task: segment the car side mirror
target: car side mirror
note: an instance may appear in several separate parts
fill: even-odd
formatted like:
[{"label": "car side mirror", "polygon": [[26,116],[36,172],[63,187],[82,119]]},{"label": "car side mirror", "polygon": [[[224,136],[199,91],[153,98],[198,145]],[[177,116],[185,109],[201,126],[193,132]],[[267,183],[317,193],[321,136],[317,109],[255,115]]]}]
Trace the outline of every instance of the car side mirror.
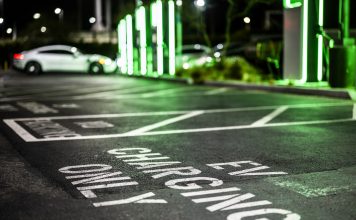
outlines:
[{"label": "car side mirror", "polygon": [[79,56],[79,53],[73,53],[73,57],[76,58],[80,57]]}]

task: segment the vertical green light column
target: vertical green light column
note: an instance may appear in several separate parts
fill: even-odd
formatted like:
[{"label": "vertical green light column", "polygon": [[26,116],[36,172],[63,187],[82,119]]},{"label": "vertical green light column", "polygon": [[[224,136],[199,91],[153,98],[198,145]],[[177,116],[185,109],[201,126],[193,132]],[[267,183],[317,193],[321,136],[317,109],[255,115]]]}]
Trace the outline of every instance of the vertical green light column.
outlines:
[{"label": "vertical green light column", "polygon": [[[152,53],[153,55],[156,59],[153,61],[154,67],[153,71],[159,75],[157,76],[163,75],[164,71],[164,53],[163,48],[164,44],[163,39],[163,4],[161,0],[159,0],[151,4],[151,28],[150,26],[152,33],[152,47],[154,47]],[[156,76],[158,75],[153,75]]]},{"label": "vertical green light column", "polygon": [[126,31],[126,20],[124,19],[122,19],[119,24],[119,29],[118,33],[119,37],[119,44],[120,62],[120,67],[121,73],[126,74],[127,74],[127,45],[126,40],[127,36]]},{"label": "vertical green light column", "polygon": [[317,30],[317,24],[318,20],[316,4],[315,4],[314,0],[303,0],[302,11],[302,58],[301,56],[302,62],[302,77],[300,81],[301,83],[310,82],[314,82],[318,81],[318,54],[319,48],[318,50],[319,43],[318,45]]},{"label": "vertical green light column", "polygon": [[[323,77],[323,53],[324,49],[323,42],[323,36],[320,34],[318,34],[318,54],[317,75],[317,79],[318,81],[322,81]],[[323,27],[324,23],[324,0],[318,0],[318,25],[321,29]]]},{"label": "vertical green light column", "polygon": [[168,15],[169,23],[168,21],[169,37],[169,74],[173,76],[175,74],[176,60],[176,37],[175,39],[176,34],[175,27],[176,21],[175,16],[176,18],[175,11],[175,5],[174,1],[170,0],[172,1],[168,1]]},{"label": "vertical green light column", "polygon": [[158,75],[163,75],[164,71],[164,57],[163,44],[164,46],[163,37],[163,4],[161,0],[158,0],[156,3],[156,11],[154,11],[158,14],[156,16],[157,38],[157,69]]},{"label": "vertical green light column", "polygon": [[136,11],[136,28],[139,33],[138,35],[139,37],[139,47],[140,53],[139,51],[140,56],[139,59],[140,67],[140,71],[141,75],[146,75],[147,73],[147,44],[146,17],[146,10],[144,6],[140,6]]},{"label": "vertical green light column", "polygon": [[176,3],[176,18],[175,22],[176,30],[176,52],[175,50],[176,56],[176,67],[181,67],[182,65],[182,52],[183,34],[183,30],[181,14],[182,12],[182,5]]},{"label": "vertical green light column", "polygon": [[133,26],[132,17],[131,15],[127,15],[126,18],[126,25],[127,43],[126,48],[127,46],[127,72],[130,76],[131,75],[134,73],[134,65],[133,42]]}]

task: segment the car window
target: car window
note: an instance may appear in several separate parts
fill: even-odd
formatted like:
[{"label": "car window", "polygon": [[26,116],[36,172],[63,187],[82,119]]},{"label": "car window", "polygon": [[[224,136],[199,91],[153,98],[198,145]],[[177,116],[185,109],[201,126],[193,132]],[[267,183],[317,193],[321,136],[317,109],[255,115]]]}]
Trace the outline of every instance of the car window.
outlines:
[{"label": "car window", "polygon": [[73,55],[73,53],[69,51],[63,50],[44,50],[46,51],[41,51],[38,53],[43,54],[56,54],[69,55]]},{"label": "car window", "polygon": [[183,53],[191,54],[198,53],[203,53],[206,51],[202,49],[183,49],[182,52]]}]

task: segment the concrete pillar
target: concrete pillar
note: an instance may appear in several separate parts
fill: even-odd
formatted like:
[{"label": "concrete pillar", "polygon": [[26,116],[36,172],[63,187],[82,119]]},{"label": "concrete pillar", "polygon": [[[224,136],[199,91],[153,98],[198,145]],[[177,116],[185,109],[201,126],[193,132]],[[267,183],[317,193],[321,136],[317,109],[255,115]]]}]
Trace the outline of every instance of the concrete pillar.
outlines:
[{"label": "concrete pillar", "polygon": [[105,12],[106,18],[106,29],[109,31],[111,31],[112,27],[112,20],[111,5],[111,0],[106,0],[106,8]]},{"label": "concrete pillar", "polygon": [[100,32],[105,30],[105,28],[103,24],[102,7],[102,0],[95,0],[95,15],[96,21],[92,28],[92,30],[96,32]]}]

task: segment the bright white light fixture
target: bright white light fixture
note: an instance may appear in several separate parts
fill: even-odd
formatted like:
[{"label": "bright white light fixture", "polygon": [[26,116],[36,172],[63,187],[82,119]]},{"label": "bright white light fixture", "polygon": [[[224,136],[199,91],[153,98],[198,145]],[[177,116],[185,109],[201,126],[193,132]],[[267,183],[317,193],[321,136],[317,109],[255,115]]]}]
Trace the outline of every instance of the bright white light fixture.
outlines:
[{"label": "bright white light fixture", "polygon": [[196,6],[199,7],[204,7],[205,5],[205,0],[196,0],[195,3]]},{"label": "bright white light fixture", "polygon": [[60,14],[62,11],[62,9],[60,8],[56,8],[54,12],[56,14]]},{"label": "bright white light fixture", "polygon": [[220,43],[220,44],[217,45],[217,49],[219,49],[219,50],[223,49],[224,45]]},{"label": "bright white light fixture", "polygon": [[183,5],[183,1],[181,0],[177,0],[176,3],[177,6],[182,6]]},{"label": "bright white light fixture", "polygon": [[96,18],[94,17],[90,17],[89,19],[89,23],[93,24],[94,23],[96,22]]},{"label": "bright white light fixture", "polygon": [[35,13],[33,16],[34,19],[39,19],[41,16],[41,14],[39,13]]},{"label": "bright white light fixture", "polygon": [[13,32],[12,28],[8,28],[6,31],[7,34],[11,34]]},{"label": "bright white light fixture", "polygon": [[2,18],[0,18],[0,23],[1,25],[4,21],[4,19]]},{"label": "bright white light fixture", "polygon": [[246,24],[249,24],[251,21],[252,20],[248,17],[246,17],[243,19]]},{"label": "bright white light fixture", "polygon": [[41,30],[42,33],[45,33],[47,30],[48,29],[44,26],[42,26],[40,30]]}]

